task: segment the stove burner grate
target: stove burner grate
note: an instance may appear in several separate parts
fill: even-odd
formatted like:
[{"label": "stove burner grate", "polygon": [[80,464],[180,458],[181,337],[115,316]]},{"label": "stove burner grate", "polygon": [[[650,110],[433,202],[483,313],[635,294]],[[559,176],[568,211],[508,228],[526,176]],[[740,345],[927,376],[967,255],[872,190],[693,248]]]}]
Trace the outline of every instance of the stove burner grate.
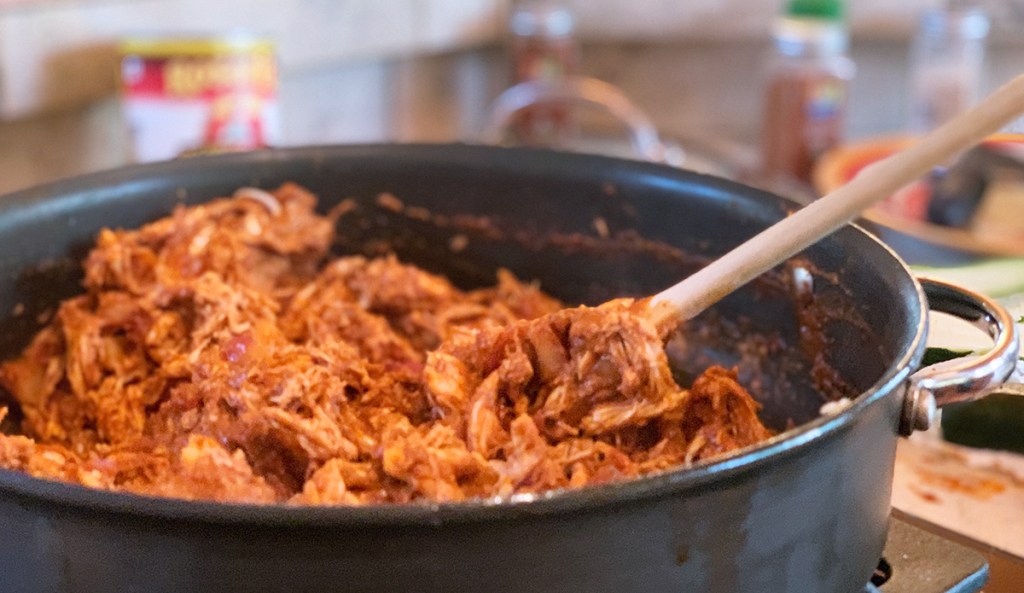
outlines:
[{"label": "stove burner grate", "polygon": [[981,590],[988,577],[988,565],[985,559],[976,551],[893,517],[882,558],[870,583],[864,588],[864,593],[974,593]]}]

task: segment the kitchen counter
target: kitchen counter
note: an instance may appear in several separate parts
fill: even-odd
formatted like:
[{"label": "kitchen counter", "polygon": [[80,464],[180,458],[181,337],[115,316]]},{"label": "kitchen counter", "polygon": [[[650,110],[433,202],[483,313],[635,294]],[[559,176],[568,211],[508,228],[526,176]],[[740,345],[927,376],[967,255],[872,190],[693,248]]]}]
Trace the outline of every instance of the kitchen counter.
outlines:
[{"label": "kitchen counter", "polygon": [[[8,118],[77,107],[111,93],[116,87],[116,42],[119,37],[144,33],[218,33],[240,28],[264,34],[276,40],[283,70],[292,73],[361,60],[381,60],[479,47],[501,41],[512,0],[220,0],[215,3],[196,0],[8,0],[0,3],[0,117]],[[704,0],[671,3],[664,0],[564,0],[577,17],[581,37],[594,42],[642,41],[736,42],[767,38],[772,17],[779,9],[782,0],[751,2],[747,0]],[[935,0],[906,0],[897,4],[880,0],[860,0],[850,4],[850,18],[855,33],[873,38],[905,38],[914,25],[915,15]]]},{"label": "kitchen counter", "polygon": [[[432,55],[356,61],[294,72],[282,71],[280,97],[284,145],[366,142],[473,141],[481,134],[491,102],[509,83],[507,59],[501,47],[487,46]],[[665,136],[701,144],[737,147],[744,158],[755,157],[760,125],[760,77],[767,49],[767,41],[728,42],[585,43],[581,71],[615,84],[650,116]],[[0,194],[54,179],[129,163],[132,159],[130,133],[123,122],[117,97],[110,95],[74,109],[0,122]],[[904,41],[856,39],[851,52],[860,70],[851,87],[848,135],[852,138],[903,130],[905,119],[907,48]],[[989,87],[1015,75],[1024,56],[1024,47],[1009,45],[992,49]]]}]

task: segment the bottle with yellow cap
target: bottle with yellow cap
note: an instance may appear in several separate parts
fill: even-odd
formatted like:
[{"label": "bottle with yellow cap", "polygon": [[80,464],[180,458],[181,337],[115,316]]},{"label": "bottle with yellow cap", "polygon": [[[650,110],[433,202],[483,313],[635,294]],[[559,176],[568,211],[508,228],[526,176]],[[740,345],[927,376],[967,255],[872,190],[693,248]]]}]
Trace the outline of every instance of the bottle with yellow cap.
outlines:
[{"label": "bottle with yellow cap", "polygon": [[762,165],[768,177],[787,177],[809,182],[815,160],[826,151],[842,141],[845,123],[847,88],[855,73],[854,62],[847,56],[848,36],[845,18],[845,4],[840,0],[790,0],[773,27],[775,53],[768,69],[762,124]]}]

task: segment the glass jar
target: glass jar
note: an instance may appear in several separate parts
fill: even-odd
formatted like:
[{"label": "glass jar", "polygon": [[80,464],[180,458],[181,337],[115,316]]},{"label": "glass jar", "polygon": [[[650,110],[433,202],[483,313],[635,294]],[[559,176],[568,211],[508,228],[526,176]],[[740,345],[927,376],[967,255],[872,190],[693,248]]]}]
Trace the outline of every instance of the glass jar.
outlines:
[{"label": "glass jar", "polygon": [[984,75],[985,46],[990,24],[987,15],[978,8],[929,9],[922,16],[911,50],[911,58],[909,127],[911,131],[919,133],[927,131],[969,108],[979,99]]},{"label": "glass jar", "polygon": [[[509,21],[510,49],[513,73],[512,83],[539,82],[553,85],[563,81],[576,72],[578,50],[574,34],[575,26],[573,15],[566,6],[555,0],[521,0],[514,3]],[[550,104],[543,106],[530,107],[518,114],[512,128],[519,142],[529,144],[558,145],[571,130],[571,105]]]}]

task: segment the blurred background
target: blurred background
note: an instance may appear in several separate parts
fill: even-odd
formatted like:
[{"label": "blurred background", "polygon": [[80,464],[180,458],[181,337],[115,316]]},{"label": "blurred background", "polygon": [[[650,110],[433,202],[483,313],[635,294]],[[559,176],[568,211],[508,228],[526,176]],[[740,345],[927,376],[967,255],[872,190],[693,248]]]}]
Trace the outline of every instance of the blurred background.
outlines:
[{"label": "blurred background", "polygon": [[[987,0],[970,3],[924,0],[791,3],[778,0],[579,0],[518,2],[508,0],[110,0],[6,0],[0,3],[0,191],[9,191],[51,179],[151,158],[137,145],[163,115],[124,107],[141,97],[122,77],[122,61],[194,55],[197,46],[153,46],[153,41],[199,41],[201,55],[230,53],[223,41],[243,37],[267,44],[277,65],[274,113],[263,116],[262,143],[285,146],[318,143],[445,141],[474,141],[485,137],[496,98],[510,85],[532,77],[551,80],[562,74],[591,77],[611,84],[650,120],[668,144],[682,146],[692,165],[726,172],[763,170],[762,132],[765,127],[766,86],[778,72],[780,21],[798,3],[797,14],[837,19],[849,34],[848,57],[856,69],[846,74],[845,112],[837,142],[906,132],[911,126],[912,69],[921,67],[912,50],[927,10],[981,7],[992,27],[983,34],[984,62],[978,62],[977,92],[985,92],[1020,71],[1024,58],[1024,0]],[[598,108],[581,119],[600,136],[618,137]],[[503,140],[533,141],[522,119]],[[541,67],[522,65],[539,55],[549,56]],[[798,128],[799,123],[782,121],[772,124]]]}]

